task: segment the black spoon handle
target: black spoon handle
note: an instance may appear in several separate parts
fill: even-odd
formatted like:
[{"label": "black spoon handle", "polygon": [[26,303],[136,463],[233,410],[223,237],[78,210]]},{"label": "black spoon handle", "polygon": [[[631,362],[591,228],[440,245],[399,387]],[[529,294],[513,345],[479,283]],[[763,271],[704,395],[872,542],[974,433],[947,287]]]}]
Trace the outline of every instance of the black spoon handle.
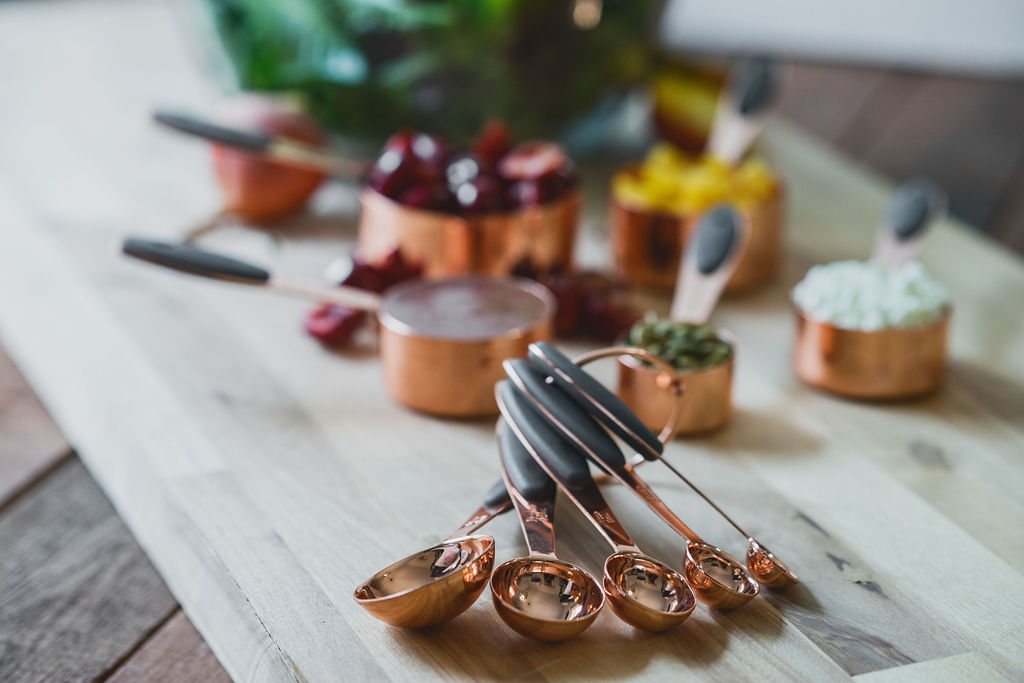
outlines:
[{"label": "black spoon handle", "polygon": [[153,116],[155,121],[174,130],[214,142],[240,149],[252,151],[264,151],[268,149],[273,140],[272,136],[259,132],[238,130],[210,122],[187,114],[162,110],[157,110]]},{"label": "black spoon handle", "polygon": [[200,276],[252,284],[266,284],[270,278],[270,272],[260,267],[231,257],[207,251],[187,244],[173,243],[130,237],[123,240],[122,249],[123,253],[142,260],[176,270]]}]

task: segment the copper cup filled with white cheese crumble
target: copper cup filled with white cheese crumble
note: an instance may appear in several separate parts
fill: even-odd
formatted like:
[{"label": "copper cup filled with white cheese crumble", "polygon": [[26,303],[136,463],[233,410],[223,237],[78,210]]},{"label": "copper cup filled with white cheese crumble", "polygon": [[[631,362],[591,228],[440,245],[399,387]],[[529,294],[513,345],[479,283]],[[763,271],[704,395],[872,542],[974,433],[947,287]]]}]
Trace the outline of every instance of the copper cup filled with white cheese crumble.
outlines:
[{"label": "copper cup filled with white cheese crumble", "polygon": [[946,290],[927,273],[919,262],[913,260],[894,268],[872,260],[868,261],[841,261],[813,267],[791,293],[797,320],[795,367],[797,375],[806,383],[832,393],[856,399],[877,400],[908,398],[932,392],[941,384],[945,373],[947,354],[947,334],[952,307]]}]

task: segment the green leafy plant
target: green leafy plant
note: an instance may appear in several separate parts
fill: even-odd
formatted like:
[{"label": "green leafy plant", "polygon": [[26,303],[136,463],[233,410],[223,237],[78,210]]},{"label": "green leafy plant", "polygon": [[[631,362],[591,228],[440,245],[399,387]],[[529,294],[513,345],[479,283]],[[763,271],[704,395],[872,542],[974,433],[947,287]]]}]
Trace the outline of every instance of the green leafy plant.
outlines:
[{"label": "green leafy plant", "polygon": [[210,15],[218,41],[232,67],[238,86],[247,90],[294,91],[304,96],[313,114],[325,124],[349,136],[378,141],[399,128],[424,129],[458,141],[476,131],[490,118],[504,118],[518,137],[556,135],[608,95],[639,81],[647,72],[653,55],[646,31],[660,3],[647,0],[589,0],[590,8],[600,7],[600,22],[585,29],[572,19],[577,0],[199,0]]}]

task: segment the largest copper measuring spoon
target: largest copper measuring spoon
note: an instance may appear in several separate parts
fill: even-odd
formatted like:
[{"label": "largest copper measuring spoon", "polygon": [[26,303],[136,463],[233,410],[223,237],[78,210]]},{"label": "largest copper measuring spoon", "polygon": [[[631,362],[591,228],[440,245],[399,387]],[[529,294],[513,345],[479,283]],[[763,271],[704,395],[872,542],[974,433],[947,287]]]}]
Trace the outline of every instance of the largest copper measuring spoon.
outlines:
[{"label": "largest copper measuring spoon", "polygon": [[[664,444],[673,433],[672,424],[667,425],[660,435],[655,435],[612,393],[579,367],[595,360],[627,353],[641,357],[650,356],[649,352],[633,347],[602,349],[584,354],[574,363],[549,344],[542,342],[530,346],[529,355],[532,362],[545,370],[564,391],[647,460],[659,460],[748,540],[747,565],[750,572],[760,583],[775,588],[784,588],[799,582],[798,578],[784,563],[755,538],[744,530],[689,479],[662,457]],[[665,377],[671,378],[675,372],[671,366],[656,357],[646,359],[661,368]]]},{"label": "largest copper measuring spoon", "polygon": [[[687,542],[684,572],[688,583],[701,600],[714,607],[725,609],[741,606],[758,594],[759,586],[745,567],[720,548],[710,545],[679,518],[635,472],[614,442],[574,400],[552,383],[546,382],[546,373],[524,360],[509,360],[505,362],[506,373],[521,392],[532,400],[536,408],[547,420],[591,459],[634,493],[657,515]],[[640,350],[638,355],[651,362],[665,363],[654,354]],[[610,353],[639,352],[631,347],[619,347]]]},{"label": "largest copper measuring spoon", "polygon": [[407,557],[381,570],[362,583],[354,592],[355,601],[376,618],[394,626],[417,628],[445,622],[459,615],[475,602],[486,585],[494,564],[494,538],[488,535],[472,535],[479,527],[512,507],[503,481],[498,481],[488,492],[481,507],[442,542]]},{"label": "largest copper measuring spoon", "polygon": [[421,412],[449,417],[465,417],[497,414],[493,393],[493,384],[503,378],[501,359],[524,356],[530,342],[552,337],[555,302],[550,292],[538,283],[521,278],[497,278],[466,276],[430,281],[412,280],[388,289],[384,296],[351,287],[328,287],[272,273],[262,267],[187,245],[130,238],[123,240],[123,253],[161,266],[196,275],[273,290],[283,294],[375,313],[380,324],[380,351],[385,383],[392,397],[405,406]]},{"label": "largest copper measuring spoon", "polygon": [[586,515],[615,551],[604,564],[603,587],[613,609],[620,618],[635,627],[653,631],[662,631],[679,624],[691,614],[695,605],[693,593],[683,576],[667,565],[643,553],[617,520],[590,476],[589,469],[581,453],[555,431],[530,405],[530,401],[508,382],[501,382],[497,389],[499,406],[510,430],[514,432],[522,449],[526,451]]},{"label": "largest copper measuring spoon", "polygon": [[[491,576],[490,585],[494,606],[503,621],[523,636],[545,641],[561,641],[577,635],[591,625],[605,603],[601,584],[584,569],[555,557],[554,517],[556,488],[554,483],[521,444],[503,419],[498,421],[497,434],[502,472],[506,487],[518,513],[530,556],[510,560],[497,567]],[[577,469],[588,467],[581,458]]]}]

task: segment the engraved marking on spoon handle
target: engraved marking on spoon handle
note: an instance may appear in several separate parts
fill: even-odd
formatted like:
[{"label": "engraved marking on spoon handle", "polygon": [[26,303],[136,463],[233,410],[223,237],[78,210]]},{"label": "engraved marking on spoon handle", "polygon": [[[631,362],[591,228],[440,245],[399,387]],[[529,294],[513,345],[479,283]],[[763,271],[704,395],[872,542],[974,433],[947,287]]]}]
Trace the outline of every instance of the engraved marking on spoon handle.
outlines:
[{"label": "engraved marking on spoon handle", "polygon": [[511,509],[512,505],[511,501],[506,499],[499,506],[493,507],[482,506],[468,519],[459,527],[443,540],[449,540],[471,534],[495,517]]}]

